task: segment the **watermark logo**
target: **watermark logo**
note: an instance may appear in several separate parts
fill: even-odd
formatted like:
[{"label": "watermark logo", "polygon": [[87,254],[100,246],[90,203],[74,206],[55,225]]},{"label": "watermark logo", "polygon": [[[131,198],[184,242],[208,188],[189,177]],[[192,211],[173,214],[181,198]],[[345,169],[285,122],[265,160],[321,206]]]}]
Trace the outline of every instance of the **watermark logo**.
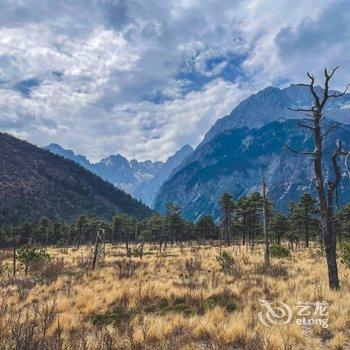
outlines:
[{"label": "watermark logo", "polygon": [[268,327],[275,325],[281,326],[289,324],[294,321],[298,325],[305,326],[309,326],[319,325],[324,328],[328,328],[328,303],[324,301],[318,301],[314,302],[302,301],[297,302],[294,306],[295,311],[288,305],[282,302],[274,303],[263,299],[259,299],[262,309],[258,314],[258,318],[261,323]]},{"label": "watermark logo", "polygon": [[279,325],[285,325],[290,323],[293,317],[293,313],[291,308],[286,304],[280,301],[278,306],[272,304],[274,303],[261,299],[259,301],[264,310],[258,313],[258,317],[261,323],[262,323],[266,326]]}]

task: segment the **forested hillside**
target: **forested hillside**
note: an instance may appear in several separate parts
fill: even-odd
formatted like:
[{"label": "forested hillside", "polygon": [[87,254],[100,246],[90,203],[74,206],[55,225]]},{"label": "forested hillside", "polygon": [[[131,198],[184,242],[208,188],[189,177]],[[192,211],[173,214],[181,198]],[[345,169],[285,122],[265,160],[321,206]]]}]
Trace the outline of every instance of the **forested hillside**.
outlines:
[{"label": "forested hillside", "polygon": [[146,217],[153,212],[149,208],[122,191],[117,189],[109,183],[73,162],[4,133],[0,133],[0,223],[5,224],[16,224],[29,220],[39,220],[43,215],[53,220],[74,220],[82,213],[92,216],[96,216],[109,219],[119,211],[138,218]]}]

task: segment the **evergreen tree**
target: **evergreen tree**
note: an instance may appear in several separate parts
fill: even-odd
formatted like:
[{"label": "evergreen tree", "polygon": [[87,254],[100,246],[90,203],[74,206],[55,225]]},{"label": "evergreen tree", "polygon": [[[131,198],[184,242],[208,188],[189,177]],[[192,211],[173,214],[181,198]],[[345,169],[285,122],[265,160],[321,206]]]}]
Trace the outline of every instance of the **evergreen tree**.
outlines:
[{"label": "evergreen tree", "polygon": [[84,215],[80,215],[77,220],[76,223],[76,230],[78,234],[78,238],[77,247],[79,249],[84,235],[87,228],[88,221],[86,216]]},{"label": "evergreen tree", "polygon": [[348,204],[342,208],[336,215],[336,223],[338,223],[338,231],[340,243],[345,236],[348,240],[350,237],[350,204]]},{"label": "evergreen tree", "polygon": [[261,234],[262,228],[261,222],[262,204],[262,197],[258,192],[254,192],[248,197],[244,196],[240,197],[236,204],[236,220],[237,226],[242,236],[244,246],[247,242],[247,238],[249,240],[249,244],[253,247],[255,238],[258,234]]},{"label": "evergreen tree", "polygon": [[290,223],[289,218],[282,214],[275,214],[270,220],[270,224],[269,222],[271,232],[274,238],[274,240],[277,244],[281,244],[282,239],[283,239],[289,230],[290,228]]},{"label": "evergreen tree", "polygon": [[301,213],[302,219],[302,223],[304,227],[304,232],[305,246],[309,248],[310,233],[310,229],[316,213],[317,212],[316,207],[316,200],[308,193],[303,193],[300,200],[299,206]]},{"label": "evergreen tree", "polygon": [[131,239],[131,234],[133,227],[131,219],[129,216],[123,213],[119,213],[114,217],[113,222],[113,232],[124,241],[126,249],[126,255],[130,256],[130,252],[129,243]]},{"label": "evergreen tree", "polygon": [[177,205],[172,203],[167,203],[166,206],[166,211],[165,234],[165,238],[170,237],[170,241],[173,246],[174,241],[178,239],[181,234],[181,230],[183,230],[184,226],[184,222],[181,216],[181,210],[180,206]]},{"label": "evergreen tree", "polygon": [[40,221],[40,228],[42,243],[42,245],[48,245],[49,241],[49,237],[51,233],[51,230],[50,221],[47,217],[43,217]]},{"label": "evergreen tree", "polygon": [[223,233],[225,237],[227,246],[228,245],[230,245],[230,241],[232,233],[232,217],[234,209],[234,203],[231,194],[227,193],[224,193],[220,199],[220,204],[222,211],[222,223],[221,221]]},{"label": "evergreen tree", "polygon": [[204,240],[217,238],[218,232],[217,226],[216,226],[212,216],[208,215],[205,215],[198,220],[196,224],[196,233],[197,237],[202,239]]}]

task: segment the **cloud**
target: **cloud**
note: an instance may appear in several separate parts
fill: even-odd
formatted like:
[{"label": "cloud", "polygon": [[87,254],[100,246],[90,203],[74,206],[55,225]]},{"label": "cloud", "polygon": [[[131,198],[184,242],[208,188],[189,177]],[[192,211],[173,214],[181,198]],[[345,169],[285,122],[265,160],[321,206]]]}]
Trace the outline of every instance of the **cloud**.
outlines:
[{"label": "cloud", "polygon": [[[350,49],[350,29],[348,25],[348,21],[350,14],[350,7],[348,1],[338,1],[332,3],[315,18],[306,17],[296,26],[288,26],[281,28],[275,39],[276,44],[280,61],[285,63],[289,70],[296,72],[299,70],[303,73],[309,70],[320,75],[325,67],[329,68],[341,65],[341,74],[335,75],[335,87],[342,89],[344,85],[350,80],[350,61],[348,57],[348,53]],[[297,72],[295,75],[300,76]]]},{"label": "cloud", "polygon": [[[306,69],[341,64],[350,69],[346,53],[349,49],[350,36],[346,21],[350,7],[346,1],[278,1],[215,1],[108,0],[14,1],[7,0],[1,2],[0,17],[0,127],[2,131],[12,132],[39,145],[56,142],[96,160],[113,153],[120,153],[130,158],[162,160],[186,143],[196,145],[215,120],[228,113],[242,98],[268,85],[276,85],[302,80]],[[347,73],[338,77],[336,82],[339,86],[349,77]]]}]

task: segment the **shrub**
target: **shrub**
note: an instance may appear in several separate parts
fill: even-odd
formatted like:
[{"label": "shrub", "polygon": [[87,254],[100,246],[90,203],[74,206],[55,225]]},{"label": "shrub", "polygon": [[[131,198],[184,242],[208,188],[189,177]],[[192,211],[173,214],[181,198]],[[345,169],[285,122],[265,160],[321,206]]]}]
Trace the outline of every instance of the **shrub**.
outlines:
[{"label": "shrub", "polygon": [[163,314],[170,313],[179,313],[187,317],[198,315],[203,315],[209,310],[213,309],[217,306],[220,306],[228,312],[232,312],[239,307],[239,301],[236,295],[228,290],[223,290],[223,291],[212,295],[206,298],[198,298],[194,297],[191,293],[183,296],[174,297],[169,299],[162,299],[155,303],[156,306],[157,307],[150,312],[159,312]]},{"label": "shrub", "polygon": [[181,266],[180,264],[179,272],[179,276],[183,284],[184,285],[190,288],[194,287],[196,285],[197,279],[197,274],[202,268],[202,263],[201,259],[197,256],[196,257],[188,259],[187,258]]},{"label": "shrub", "polygon": [[130,311],[123,305],[116,304],[111,310],[107,310],[105,313],[101,314],[93,315],[90,319],[93,324],[99,326],[103,326],[111,324],[124,322],[129,319],[131,315],[131,311]]},{"label": "shrub", "polygon": [[342,243],[340,246],[340,252],[341,262],[348,268],[350,268],[350,243]]},{"label": "shrub", "polygon": [[118,276],[120,279],[125,278],[129,278],[133,276],[139,268],[144,265],[142,262],[138,262],[128,259],[121,259],[116,261],[115,265],[117,270]]},{"label": "shrub", "polygon": [[216,258],[216,259],[220,266],[222,272],[228,274],[233,272],[233,270],[235,263],[234,259],[231,254],[226,251],[222,251]]},{"label": "shrub", "polygon": [[256,264],[253,271],[257,274],[260,275],[269,275],[276,278],[280,278],[285,279],[289,277],[289,274],[287,269],[286,266],[280,264],[278,265],[272,265],[268,267],[264,265],[260,264]]},{"label": "shrub", "polygon": [[132,254],[133,257],[140,257],[142,260],[143,254],[143,245],[139,245],[139,246],[133,249]]},{"label": "shrub", "polygon": [[48,261],[44,264],[38,262],[34,264],[33,263],[34,276],[38,281],[47,282],[45,283],[50,283],[56,280],[64,271],[64,262],[63,258],[61,259],[57,259],[52,261]]},{"label": "shrub", "polygon": [[0,260],[0,276],[5,274],[7,270],[7,268],[5,264],[3,264]]},{"label": "shrub", "polygon": [[25,269],[25,274],[29,273],[28,272],[29,267],[34,265],[35,264],[44,262],[50,260],[50,255],[43,249],[39,249],[35,247],[28,244],[26,244],[22,246],[17,251],[17,260],[21,262],[24,265]]},{"label": "shrub", "polygon": [[290,251],[286,248],[283,246],[279,244],[274,244],[270,246],[270,253],[271,257],[278,258],[285,258],[290,256]]}]

